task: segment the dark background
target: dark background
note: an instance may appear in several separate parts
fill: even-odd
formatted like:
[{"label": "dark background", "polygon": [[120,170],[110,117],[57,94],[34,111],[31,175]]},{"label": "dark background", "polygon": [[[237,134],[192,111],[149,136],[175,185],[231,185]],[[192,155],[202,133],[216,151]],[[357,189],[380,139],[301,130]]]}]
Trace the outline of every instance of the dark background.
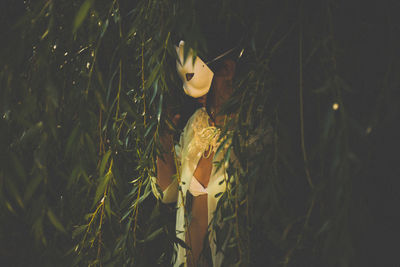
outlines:
[{"label": "dark background", "polygon": [[[169,266],[174,238],[174,208],[158,202],[151,192],[151,178],[155,173],[154,160],[159,150],[158,136],[168,124],[168,115],[190,102],[184,95],[175,70],[174,45],[183,35],[197,50],[212,49],[202,29],[204,21],[215,22],[233,36],[239,36],[244,50],[235,79],[235,95],[226,108],[239,114],[233,132],[233,149],[240,162],[230,173],[234,178],[232,196],[223,198],[229,208],[219,207],[222,218],[234,217],[225,224],[236,226],[224,265],[255,266],[398,266],[399,214],[399,168],[400,10],[399,1],[241,1],[225,0],[214,3],[191,1],[80,1],[1,1],[0,16],[1,45],[0,59],[0,266]],[[246,143],[255,136],[255,143]],[[236,30],[228,25],[240,25]]]}]

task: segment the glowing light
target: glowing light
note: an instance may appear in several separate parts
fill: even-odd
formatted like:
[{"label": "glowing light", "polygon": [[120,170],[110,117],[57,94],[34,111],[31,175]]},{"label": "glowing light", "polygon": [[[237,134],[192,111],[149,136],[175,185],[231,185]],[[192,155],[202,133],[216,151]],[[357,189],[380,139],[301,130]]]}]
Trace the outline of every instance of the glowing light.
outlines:
[{"label": "glowing light", "polygon": [[332,106],[333,111],[334,110],[338,110],[339,108],[339,104],[335,102]]},{"label": "glowing light", "polygon": [[53,46],[54,51],[57,47],[56,43],[54,46],[53,44]]},{"label": "glowing light", "polygon": [[241,58],[243,54],[245,49],[243,48],[240,53],[239,56],[239,58]]},{"label": "glowing light", "polygon": [[86,67],[88,70],[90,67],[90,62],[87,62]]},{"label": "glowing light", "polygon": [[67,56],[68,54],[68,52],[66,52],[65,51],[64,56]]}]

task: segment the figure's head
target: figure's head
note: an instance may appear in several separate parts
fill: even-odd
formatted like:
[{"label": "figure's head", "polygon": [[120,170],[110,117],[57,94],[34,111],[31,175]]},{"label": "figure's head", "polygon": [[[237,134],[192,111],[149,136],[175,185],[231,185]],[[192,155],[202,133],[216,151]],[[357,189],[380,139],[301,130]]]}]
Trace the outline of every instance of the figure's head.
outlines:
[{"label": "figure's head", "polygon": [[[197,56],[195,57],[192,49],[185,47],[184,41],[180,41],[179,46],[175,48],[178,55],[178,59],[176,65],[178,73],[180,77],[183,82],[183,88],[186,94],[194,98],[198,98],[203,96],[207,94],[210,88],[214,74],[214,73],[201,58]],[[189,49],[186,52],[185,49]]]},{"label": "figure's head", "polygon": [[175,47],[178,55],[177,64],[178,73],[183,83],[183,88],[186,94],[194,98],[204,106],[209,105],[212,99],[217,98],[222,94],[231,96],[232,90],[232,81],[235,73],[237,61],[243,50],[242,44],[244,39],[244,28],[240,21],[236,21],[232,18],[227,18],[217,12],[212,12],[220,9],[214,7],[220,6],[216,2],[212,1],[203,1],[196,6],[196,11],[194,15],[194,24],[188,27],[181,27],[185,30],[179,34],[186,42],[180,41],[179,46]]},{"label": "figure's head", "polygon": [[232,81],[235,71],[237,55],[236,51],[237,47],[232,48],[206,62],[204,62],[200,56],[195,56],[192,48],[185,47],[185,41],[180,41],[178,48],[176,45],[176,50],[178,57],[176,65],[178,73],[183,83],[183,88],[186,94],[194,98],[200,98],[204,99],[204,97],[209,91],[212,85],[220,88],[224,83]]}]

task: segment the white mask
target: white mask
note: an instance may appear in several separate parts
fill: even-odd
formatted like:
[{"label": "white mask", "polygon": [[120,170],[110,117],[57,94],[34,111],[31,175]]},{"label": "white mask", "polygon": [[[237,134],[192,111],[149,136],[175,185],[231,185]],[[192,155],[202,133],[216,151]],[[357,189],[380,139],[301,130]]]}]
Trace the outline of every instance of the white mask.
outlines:
[{"label": "white mask", "polygon": [[179,46],[175,48],[179,59],[176,64],[178,73],[183,82],[183,88],[186,94],[192,97],[197,98],[205,95],[209,91],[214,74],[208,66],[198,57],[195,58],[195,61],[193,65],[193,51],[194,50],[190,49],[187,55],[186,61],[184,61],[184,41],[180,41]]}]

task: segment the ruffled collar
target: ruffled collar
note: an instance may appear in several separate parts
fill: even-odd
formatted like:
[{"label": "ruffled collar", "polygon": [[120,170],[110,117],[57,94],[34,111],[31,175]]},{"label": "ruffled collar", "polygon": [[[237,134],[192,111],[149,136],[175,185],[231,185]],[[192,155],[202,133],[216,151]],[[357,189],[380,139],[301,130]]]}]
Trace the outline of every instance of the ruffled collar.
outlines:
[{"label": "ruffled collar", "polygon": [[210,126],[209,121],[210,118],[206,111],[204,107],[198,110],[196,115],[191,125],[194,132],[194,142],[192,143],[197,150],[204,151],[215,152],[219,146],[221,142],[219,139],[221,131],[220,129],[214,126]]}]

